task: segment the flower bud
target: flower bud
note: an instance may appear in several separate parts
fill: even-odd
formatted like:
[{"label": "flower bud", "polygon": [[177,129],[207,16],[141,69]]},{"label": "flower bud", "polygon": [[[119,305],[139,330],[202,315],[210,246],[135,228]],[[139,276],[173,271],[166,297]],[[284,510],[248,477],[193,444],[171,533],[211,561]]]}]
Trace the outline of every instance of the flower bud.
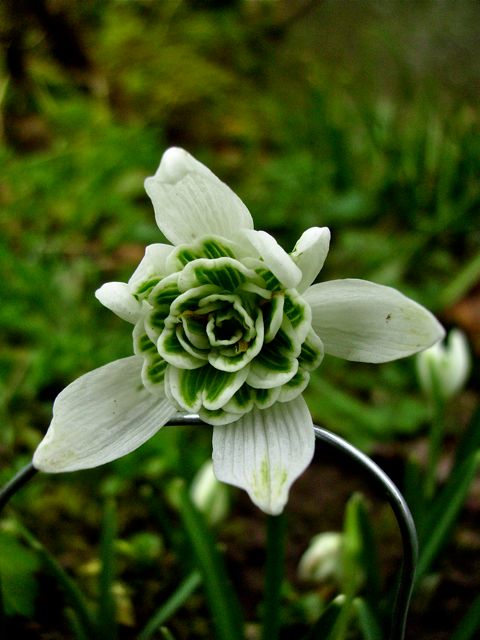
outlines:
[{"label": "flower bud", "polygon": [[338,581],[341,575],[342,569],[342,554],[343,534],[336,532],[326,532],[314,536],[310,542],[309,546],[301,558],[298,567],[298,574],[300,579],[312,582],[323,582],[329,580]]},{"label": "flower bud", "polygon": [[418,354],[416,362],[419,381],[424,392],[429,396],[433,396],[435,380],[438,385],[439,391],[444,399],[448,399],[458,393],[463,387],[469,375],[471,364],[470,354],[466,337],[460,330],[454,329],[449,334],[446,344],[439,342],[422,352]]},{"label": "flower bud", "polygon": [[223,483],[219,482],[214,475],[212,462],[209,459],[200,469],[197,473],[193,481],[190,491],[192,501],[197,508],[205,517],[210,525],[213,526],[219,523],[227,516],[229,508],[229,495],[227,486]]}]

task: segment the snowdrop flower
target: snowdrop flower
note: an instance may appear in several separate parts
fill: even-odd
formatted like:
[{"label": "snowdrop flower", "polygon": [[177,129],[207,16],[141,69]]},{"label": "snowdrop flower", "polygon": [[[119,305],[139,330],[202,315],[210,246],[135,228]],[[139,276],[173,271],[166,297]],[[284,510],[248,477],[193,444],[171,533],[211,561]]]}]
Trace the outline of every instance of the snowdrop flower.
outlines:
[{"label": "snowdrop flower", "polygon": [[340,581],[342,572],[343,552],[343,534],[338,532],[324,532],[313,537],[307,549],[302,556],[299,562],[298,569],[298,575],[301,580],[320,583],[330,580]]},{"label": "snowdrop flower", "polygon": [[434,377],[436,377],[440,392],[445,400],[452,397],[462,389],[470,373],[471,361],[467,340],[463,332],[454,328],[449,334],[446,343],[437,343],[417,356],[417,371],[420,384],[425,393],[429,396],[433,395]]},{"label": "snowdrop flower", "polygon": [[213,461],[216,478],[247,490],[253,502],[268,514],[282,512],[292,483],[308,465],[315,449],[312,419],[302,395],[312,371],[320,364],[325,353],[355,361],[384,363],[425,349],[443,337],[443,328],[426,309],[391,288],[356,279],[335,280],[311,285],[325,262],[331,234],[327,228],[315,227],[305,231],[289,255],[267,232],[254,230],[252,218],[244,203],[207,168],[182,149],[171,148],[164,155],[156,174],[145,181],[146,190],[153,203],[157,224],[170,243],[147,246],[145,256],[127,283],[110,282],[95,292],[99,301],[133,326],[134,355],[100,367],[74,381],[55,400],[50,428],[34,454],[34,466],[46,472],[62,472],[98,466],[131,452],[153,435],[179,411],[197,414],[213,427]]},{"label": "snowdrop flower", "polygon": [[216,479],[211,460],[207,460],[198,471],[193,480],[190,490],[190,495],[193,503],[203,514],[210,525],[214,526],[220,523],[227,517],[229,509],[229,495],[227,486]]}]

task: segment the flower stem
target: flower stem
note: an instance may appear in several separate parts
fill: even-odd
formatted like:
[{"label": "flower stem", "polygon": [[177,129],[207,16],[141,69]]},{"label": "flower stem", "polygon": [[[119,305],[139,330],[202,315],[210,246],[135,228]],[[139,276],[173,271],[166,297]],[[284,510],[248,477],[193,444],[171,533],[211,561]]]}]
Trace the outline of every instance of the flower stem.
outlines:
[{"label": "flower stem", "polygon": [[424,492],[426,498],[431,499],[435,493],[437,470],[445,428],[445,400],[441,392],[439,379],[434,366],[432,364],[430,372],[432,382],[431,401],[431,424],[429,438],[429,445],[426,470],[425,477]]},{"label": "flower stem", "polygon": [[280,605],[283,580],[285,552],[286,522],[286,518],[284,514],[276,516],[268,516],[267,523],[267,549],[264,604],[263,615],[262,640],[275,640],[279,637],[280,625]]}]

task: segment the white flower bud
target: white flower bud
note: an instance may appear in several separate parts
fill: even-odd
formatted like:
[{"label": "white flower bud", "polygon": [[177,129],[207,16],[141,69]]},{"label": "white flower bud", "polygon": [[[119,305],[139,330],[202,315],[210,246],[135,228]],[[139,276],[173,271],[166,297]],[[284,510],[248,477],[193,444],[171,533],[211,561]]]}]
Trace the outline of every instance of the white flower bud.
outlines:
[{"label": "white flower bud", "polygon": [[465,335],[459,330],[455,329],[450,332],[446,343],[439,342],[417,355],[417,371],[420,384],[424,392],[429,396],[433,395],[434,375],[438,382],[439,390],[445,400],[458,393],[463,387],[470,373],[471,361],[468,345]]},{"label": "white flower bud", "polygon": [[300,579],[312,582],[323,582],[327,580],[333,580],[337,581],[340,577],[342,570],[342,552],[343,534],[336,532],[326,532],[314,536],[310,542],[309,546],[301,558],[298,567],[298,574]]},{"label": "white flower bud", "polygon": [[192,501],[197,508],[205,517],[210,525],[213,526],[225,519],[228,514],[229,506],[229,495],[227,486],[223,483],[219,482],[214,475],[212,462],[209,459],[200,469],[197,473],[191,486],[190,493]]}]

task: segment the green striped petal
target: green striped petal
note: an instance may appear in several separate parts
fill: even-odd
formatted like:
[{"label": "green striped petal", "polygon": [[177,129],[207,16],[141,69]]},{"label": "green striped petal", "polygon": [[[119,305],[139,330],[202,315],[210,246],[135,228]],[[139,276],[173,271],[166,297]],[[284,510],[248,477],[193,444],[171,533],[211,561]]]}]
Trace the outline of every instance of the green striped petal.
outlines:
[{"label": "green striped petal", "polygon": [[208,360],[208,350],[198,348],[191,344],[184,332],[183,325],[177,324],[175,328],[177,338],[179,342],[185,350],[189,354],[198,359],[206,361]]},{"label": "green striped petal", "polygon": [[205,313],[209,313],[214,310],[224,307],[226,303],[230,304],[233,309],[236,313],[245,330],[244,339],[248,341],[252,339],[255,333],[254,322],[250,314],[245,308],[240,296],[232,294],[214,294],[206,297],[200,302],[200,309]]},{"label": "green striped petal", "polygon": [[197,242],[190,244],[182,244],[174,248],[167,262],[167,266],[172,272],[182,270],[187,263],[200,258],[205,258],[214,259],[222,257],[226,257],[235,258],[241,251],[238,245],[219,236],[210,235],[200,238]]},{"label": "green striped petal", "polygon": [[263,319],[261,310],[259,308],[255,326],[256,335],[249,343],[241,341],[236,344],[226,348],[217,350],[212,350],[209,354],[208,358],[211,365],[218,369],[228,372],[233,372],[238,371],[244,367],[256,357],[260,352],[262,348],[264,336]]},{"label": "green striped petal", "polygon": [[276,335],[281,325],[283,320],[284,300],[284,296],[280,294],[277,294],[272,297],[271,301],[263,306],[262,309],[264,318],[265,336],[265,343],[268,343],[272,341]]},{"label": "green striped petal", "polygon": [[169,256],[174,249],[171,245],[156,243],[146,247],[144,258],[143,258],[130,278],[128,283],[131,291],[141,298],[145,297],[149,292],[160,280],[171,272],[167,266]]},{"label": "green striped petal", "polygon": [[191,370],[177,369],[173,367],[169,368],[166,383],[172,396],[181,407],[188,411],[197,412],[203,407],[210,411],[217,411],[223,407],[243,384],[248,373],[248,368],[233,373],[221,372],[208,364],[199,369]]},{"label": "green striped petal", "polygon": [[281,387],[278,399],[279,402],[288,402],[294,399],[302,393],[308,385],[310,378],[310,374],[303,368],[299,367],[297,373],[286,383]]},{"label": "green striped petal", "polygon": [[182,314],[181,320],[186,337],[191,344],[198,349],[208,349],[210,345],[208,337],[206,333],[206,328],[205,319],[201,319],[193,315]]},{"label": "green striped petal", "polygon": [[179,275],[175,273],[161,280],[151,291],[148,297],[148,301],[158,312],[164,312],[165,316],[169,315],[171,305],[178,297],[181,293],[178,284]]},{"label": "green striped petal", "polygon": [[238,320],[238,316],[232,311],[225,313],[212,314],[207,323],[206,329],[209,342],[212,347],[218,347],[230,345],[237,343],[242,338],[243,332],[243,328]]},{"label": "green striped petal", "polygon": [[317,368],[322,362],[324,355],[324,348],[323,343],[316,333],[311,329],[302,345],[298,363],[307,370],[311,371]]},{"label": "green striped petal", "polygon": [[261,352],[251,364],[249,374],[247,380],[248,384],[258,389],[266,389],[280,386],[286,383],[294,376],[298,369],[298,360],[295,358],[290,358],[271,348],[272,342],[268,345],[265,345]]},{"label": "green striped petal", "polygon": [[189,263],[185,267],[180,273],[179,280],[179,286],[184,291],[203,285],[216,285],[220,290],[234,293],[242,284],[251,279],[256,280],[255,273],[249,270],[237,260],[227,257],[213,259],[199,259]]},{"label": "green striped petal", "polygon": [[201,420],[206,423],[215,426],[221,426],[230,424],[236,422],[239,418],[238,414],[226,412],[223,408],[214,411],[206,409],[202,407],[198,413]]},{"label": "green striped petal", "polygon": [[303,342],[311,328],[312,312],[308,303],[294,290],[285,291],[284,313],[290,321],[295,332],[300,342]]},{"label": "green striped petal", "polygon": [[204,298],[214,293],[219,293],[219,288],[212,285],[202,285],[186,291],[177,297],[170,307],[170,314],[173,316],[179,316],[185,312],[200,315],[204,315],[209,312],[204,309],[200,310],[199,306]]},{"label": "green striped petal", "polygon": [[157,342],[157,349],[160,355],[170,364],[176,367],[187,369],[195,369],[205,365],[204,360],[198,358],[186,351],[178,338],[175,324],[171,327],[165,326]]},{"label": "green striped petal", "polygon": [[290,402],[275,404],[267,410],[254,409],[230,426],[215,426],[213,433],[213,460],[215,476],[220,480],[246,490],[255,504],[266,513],[274,515],[281,513],[287,501],[290,487],[296,478],[305,470],[312,458],[315,446],[315,439],[311,415],[302,396]]}]

